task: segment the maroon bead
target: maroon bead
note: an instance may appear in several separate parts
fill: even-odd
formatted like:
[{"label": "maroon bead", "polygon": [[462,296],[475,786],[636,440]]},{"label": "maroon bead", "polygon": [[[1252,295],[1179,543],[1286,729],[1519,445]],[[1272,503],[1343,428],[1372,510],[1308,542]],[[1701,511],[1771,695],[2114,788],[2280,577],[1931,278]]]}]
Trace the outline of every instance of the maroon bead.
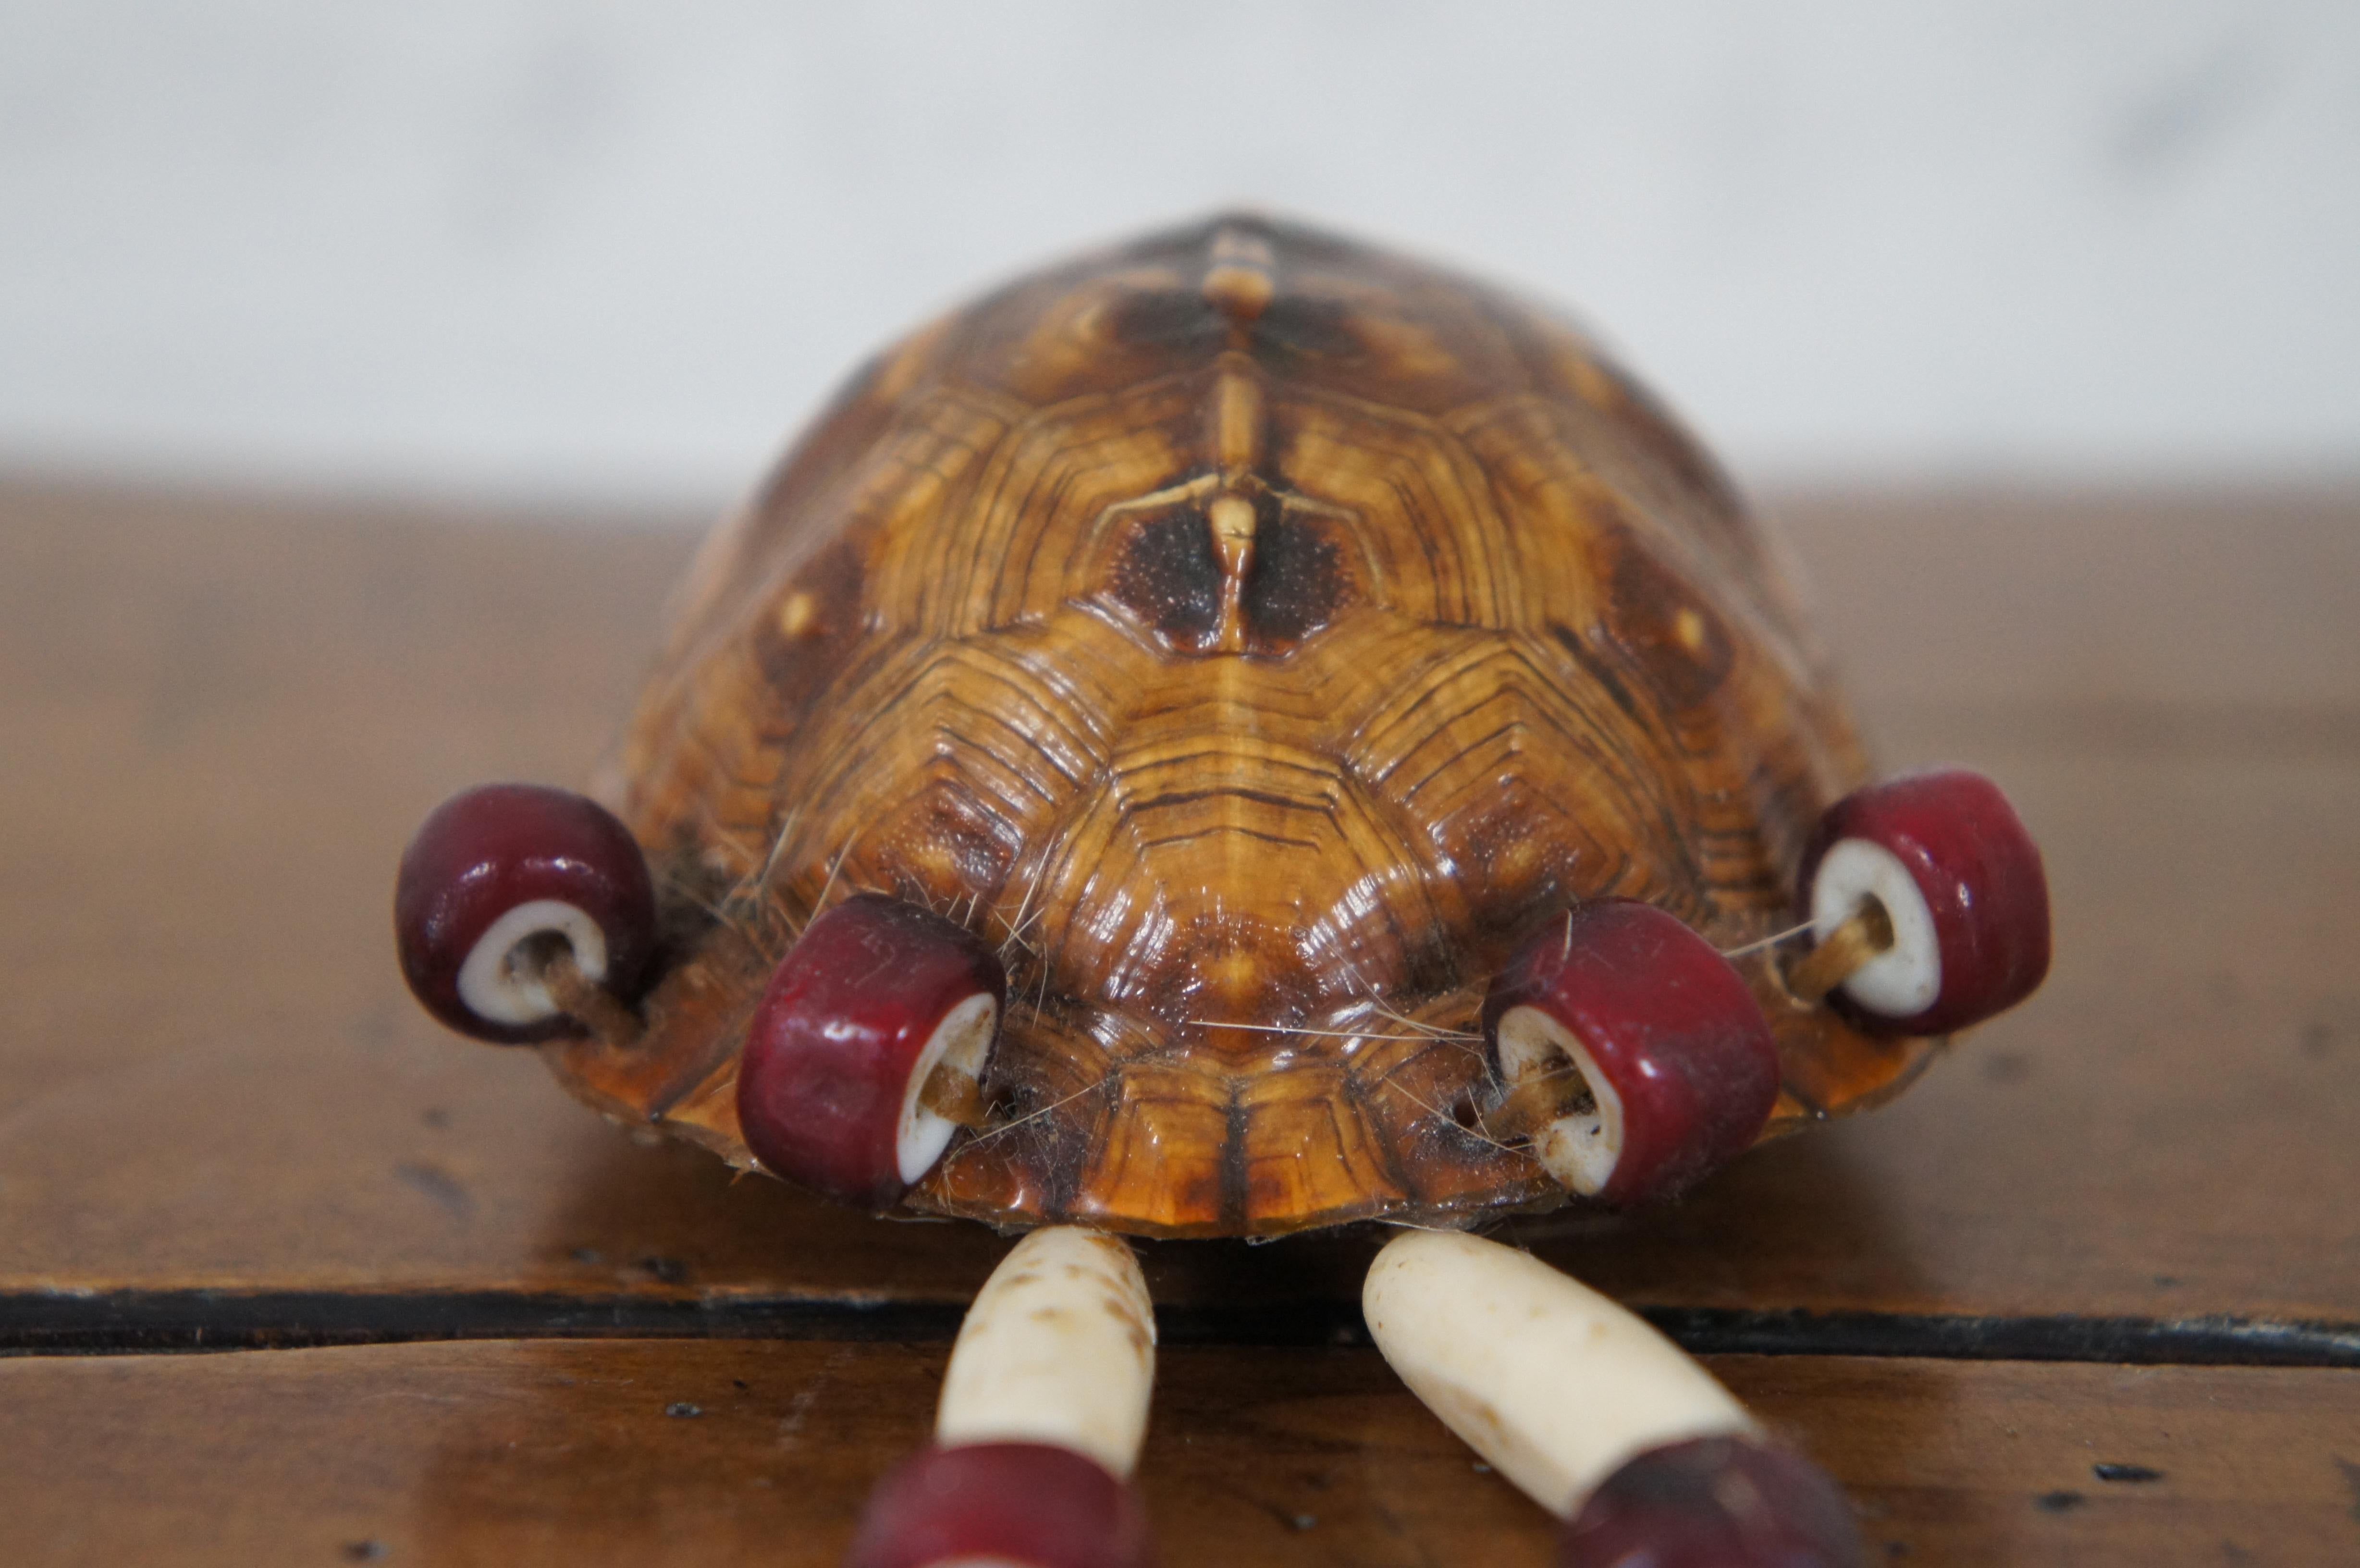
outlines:
[{"label": "maroon bead", "polygon": [[1622,1148],[1598,1197],[1608,1203],[1627,1204],[1676,1197],[1753,1144],[1776,1102],[1780,1081],[1777,1051],[1767,1023],[1744,980],[1717,950],[1676,918],[1644,903],[1607,898],[1580,906],[1529,940],[1491,987],[1483,1010],[1484,1029],[1497,1058],[1499,1021],[1513,1007],[1540,1008],[1579,1041],[1622,1102]]},{"label": "maroon bead", "polygon": [[843,1568],[918,1568],[986,1561],[1041,1568],[1149,1568],[1154,1556],[1143,1510],[1133,1489],[1096,1462],[1072,1450],[1041,1443],[992,1443],[927,1448],[886,1475],[872,1491]]},{"label": "maroon bead", "polygon": [[1830,999],[1866,1030],[1887,1035],[1934,1035],[1969,1027],[2016,1004],[2040,985],[2049,966],[2051,945],[2049,894],[2040,853],[2007,800],[1990,779],[1968,769],[1942,768],[1907,774],[1855,790],[1829,809],[1806,851],[1799,883],[1801,909],[1808,919],[1813,880],[1823,855],[1840,839],[1861,838],[1889,851],[1906,868],[1931,913],[1942,970],[1938,996],[1924,1010],[1905,1018],[1886,1018],[1861,1007],[1839,988]]},{"label": "maroon bead", "polygon": [[[401,968],[413,994],[437,1018],[457,1031],[497,1043],[525,1043],[585,1030],[563,1012],[523,1022],[486,1017],[468,1002],[462,976],[470,958],[495,925],[515,909],[544,901],[575,909],[604,937],[604,975],[590,975],[620,998],[632,996],[655,943],[655,900],[643,853],[622,822],[597,803],[570,791],[529,784],[495,784],[468,789],[444,801],[425,821],[402,855],[394,912]],[[562,925],[541,922],[534,929],[562,931]]]},{"label": "maroon bead", "polygon": [[755,1156],[774,1173],[846,1202],[880,1209],[892,1205],[914,1179],[902,1172],[899,1141],[905,1109],[926,1045],[955,1010],[982,994],[1004,1002],[1005,971],[989,948],[963,927],[904,900],[862,894],[816,918],[779,965],[752,1018],[739,1071],[737,1105],[743,1136]]},{"label": "maroon bead", "polygon": [[1594,1491],[1560,1533],[1556,1568],[1859,1568],[1865,1561],[1849,1505],[1841,1489],[1817,1466],[1789,1452],[1728,1436],[1690,1440],[1644,1452],[1621,1466]]}]

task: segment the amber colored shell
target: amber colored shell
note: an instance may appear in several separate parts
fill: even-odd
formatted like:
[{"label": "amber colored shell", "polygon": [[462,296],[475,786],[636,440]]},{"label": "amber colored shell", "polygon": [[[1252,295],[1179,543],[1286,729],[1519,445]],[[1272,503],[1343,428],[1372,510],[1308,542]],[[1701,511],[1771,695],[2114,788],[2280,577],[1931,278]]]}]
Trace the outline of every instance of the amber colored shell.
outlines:
[{"label": "amber colored shell", "polygon": [[[1518,940],[1594,896],[1645,898],[1734,950],[1788,923],[1797,859],[1822,807],[1861,778],[1859,748],[1778,554],[1709,460],[1649,397],[1557,317],[1463,278],[1288,223],[1227,216],[1036,273],[922,331],[862,370],[694,566],[606,790],[652,855],[672,914],[671,953],[639,1046],[546,1048],[577,1094],[749,1162],[734,1119],[734,1077],[745,1018],[771,965],[815,909],[863,888],[919,899],[1002,945],[1012,998],[989,1083],[994,1123],[962,1138],[912,1203],[1010,1225],[1070,1219],[1142,1235],[1269,1235],[1377,1216],[1448,1223],[1564,1197],[1533,1160],[1484,1136],[1479,1114],[1493,1091],[1474,1027],[1486,984]],[[1767,953],[1740,958],[1778,1033],[1786,1085],[1773,1130],[1872,1102],[1906,1083],[1929,1047],[1873,1041],[1786,994]]]}]

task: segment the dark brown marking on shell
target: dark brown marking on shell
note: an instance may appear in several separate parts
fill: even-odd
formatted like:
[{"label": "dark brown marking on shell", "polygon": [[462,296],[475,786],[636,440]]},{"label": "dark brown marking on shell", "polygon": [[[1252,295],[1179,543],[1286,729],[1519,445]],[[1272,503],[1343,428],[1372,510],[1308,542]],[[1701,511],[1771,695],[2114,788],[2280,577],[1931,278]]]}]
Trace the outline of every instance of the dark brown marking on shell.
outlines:
[{"label": "dark brown marking on shell", "polygon": [[[1311,1015],[1328,992],[1292,943],[1289,933],[1253,915],[1222,912],[1199,916],[1174,936],[1164,958],[1138,992],[1140,1007],[1177,1026],[1193,1019],[1198,1023],[1298,1024]],[[1212,1050],[1234,1049],[1247,1062],[1266,1054],[1266,1045],[1259,1040],[1225,1040],[1225,1031],[1210,1028],[1203,1031]]]},{"label": "dark brown marking on shell", "polygon": [[1633,723],[1645,724],[1649,715],[1631,691],[1616,668],[1615,661],[1594,651],[1572,627],[1553,623],[1549,634],[1564,652],[1578,665],[1583,677],[1603,693]]},{"label": "dark brown marking on shell", "polygon": [[1618,550],[1612,569],[1606,616],[1612,634],[1675,708],[1696,709],[1707,703],[1729,676],[1735,657],[1731,639],[1717,613],[1662,564],[1640,550]]},{"label": "dark brown marking on shell", "polygon": [[1352,327],[1352,311],[1340,300],[1283,295],[1273,299],[1253,323],[1252,342],[1257,354],[1282,374],[1291,361],[1312,355],[1328,361],[1349,362],[1363,357],[1363,344]]},{"label": "dark brown marking on shell", "polygon": [[1345,605],[1352,586],[1344,550],[1336,538],[1334,522],[1290,514],[1274,506],[1266,506],[1255,537],[1253,564],[1244,584],[1242,604],[1253,652],[1280,653],[1329,624]]},{"label": "dark brown marking on shell", "polygon": [[[1861,777],[1859,748],[1795,596],[1708,458],[1569,327],[1480,284],[1281,222],[1227,216],[1022,278],[877,358],[795,448],[778,479],[701,553],[618,760],[617,800],[678,898],[710,906],[648,999],[648,1046],[632,1061],[575,1045],[548,1054],[577,1093],[744,1160],[733,1116],[736,1032],[783,943],[823,898],[882,887],[948,909],[1007,953],[1011,998],[989,1079],[996,1124],[960,1139],[913,1203],[1012,1225],[1069,1219],[1145,1235],[1271,1234],[1378,1216],[1446,1225],[1563,1199],[1536,1164],[1463,1123],[1494,1091],[1463,1032],[1513,944],[1578,900],[1617,893],[1651,900],[1731,948],[1777,929],[1799,845],[1820,808]],[[1872,1042],[1782,993],[1775,964],[1745,961],[1778,1038],[1789,1088],[1775,1125],[1874,1103],[1908,1081],[1928,1048]]]},{"label": "dark brown marking on shell", "polygon": [[1238,1082],[1233,1078],[1229,1084],[1229,1101],[1227,1110],[1223,1157],[1220,1163],[1220,1221],[1225,1230],[1235,1233],[1247,1231],[1251,1209],[1251,1180],[1247,1135],[1249,1125],[1247,1107],[1238,1098]]},{"label": "dark brown marking on shell", "polygon": [[1196,648],[1206,643],[1219,626],[1223,578],[1207,515],[1195,505],[1185,505],[1141,519],[1129,529],[1109,585],[1110,594],[1150,627],[1176,647]]},{"label": "dark brown marking on shell", "polygon": [[754,629],[754,655],[784,713],[798,719],[823,690],[832,670],[825,659],[814,657],[815,650],[843,644],[859,618],[866,575],[865,563],[849,545],[840,542],[823,550],[799,572],[794,587],[780,600],[778,613],[758,622]]},{"label": "dark brown marking on shell", "polygon": [[1227,342],[1231,325],[1228,315],[1196,289],[1146,289],[1119,298],[1109,310],[1108,332],[1129,348],[1164,351],[1189,360],[1217,349]]},{"label": "dark brown marking on shell", "polygon": [[941,776],[869,836],[870,878],[891,887],[898,894],[931,907],[970,896],[986,896],[1000,887],[1022,847],[1021,837],[1003,814],[993,811],[965,779]]}]

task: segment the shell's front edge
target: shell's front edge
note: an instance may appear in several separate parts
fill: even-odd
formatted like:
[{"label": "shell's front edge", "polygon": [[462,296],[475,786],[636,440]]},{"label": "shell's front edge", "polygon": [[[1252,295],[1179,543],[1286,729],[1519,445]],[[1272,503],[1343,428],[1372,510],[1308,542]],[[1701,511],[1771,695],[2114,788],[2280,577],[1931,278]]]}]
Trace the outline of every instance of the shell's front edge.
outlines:
[{"label": "shell's front edge", "polygon": [[[611,798],[651,856],[670,922],[643,1045],[544,1047],[562,1080],[590,1103],[750,1162],[735,1118],[736,1060],[754,996],[804,923],[856,890],[888,892],[946,914],[996,947],[1010,976],[990,1124],[961,1137],[911,1204],[1011,1227],[1069,1220],[1142,1236],[1272,1235],[1374,1218],[1453,1225],[1565,1201],[1535,1160],[1483,1131],[1491,1084],[1476,1021],[1485,985],[1520,939],[1577,901],[1613,895],[1658,904],[1728,952],[1787,925],[1797,864],[1814,822],[1863,772],[1845,709],[1778,560],[1715,468],[1645,394],[1565,324],[1473,282],[1287,224],[1227,217],[1021,279],[887,353],[857,377],[758,496],[701,553],[612,774]],[[1915,1078],[1938,1042],[1874,1040],[1791,995],[1760,953],[1741,963],[1775,1029],[1785,1083],[1770,1134],[1880,1102]]]}]

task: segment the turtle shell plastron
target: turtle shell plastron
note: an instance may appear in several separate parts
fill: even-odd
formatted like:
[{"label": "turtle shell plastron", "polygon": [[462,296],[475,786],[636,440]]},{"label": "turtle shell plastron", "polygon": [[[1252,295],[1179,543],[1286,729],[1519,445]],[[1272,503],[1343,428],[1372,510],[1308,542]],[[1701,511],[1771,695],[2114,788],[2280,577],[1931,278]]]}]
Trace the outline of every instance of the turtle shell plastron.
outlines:
[{"label": "turtle shell plastron", "polygon": [[[1007,968],[1007,1005],[983,1089],[989,1109],[903,1202],[1008,1225],[1068,1222],[1140,1235],[1271,1235],[1379,1216],[1446,1225],[1567,1196],[1526,1149],[1485,1129],[1496,1094],[1479,1022],[1488,985],[1523,942],[1573,905],[1609,896],[1652,903],[1730,953],[1787,925],[1797,871],[1823,811],[1863,778],[1853,730],[1772,540],[1665,410],[1557,317],[1470,279],[1286,223],[1228,215],[1034,273],[920,331],[860,370],[751,501],[708,541],[674,601],[667,644],[599,790],[649,853],[666,928],[635,1040],[568,1040],[541,1048],[576,1094],[751,1164],[737,1119],[736,1075],[749,1014],[780,958],[814,915],[864,891],[919,903],[985,939]],[[1931,1042],[1869,1038],[1831,1008],[1796,997],[1769,950],[1736,960],[1776,1040],[1782,1084],[1769,1131],[1871,1104],[1909,1080]]]}]

